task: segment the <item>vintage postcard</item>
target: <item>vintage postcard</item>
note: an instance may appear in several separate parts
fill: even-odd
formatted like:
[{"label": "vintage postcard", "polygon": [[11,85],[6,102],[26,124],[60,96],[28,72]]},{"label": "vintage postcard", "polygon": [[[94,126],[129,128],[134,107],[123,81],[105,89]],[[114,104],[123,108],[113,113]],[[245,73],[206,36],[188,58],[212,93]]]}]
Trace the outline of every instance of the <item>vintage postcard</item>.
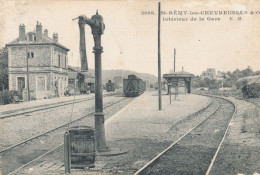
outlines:
[{"label": "vintage postcard", "polygon": [[166,0],[162,1],[150,0],[100,0],[96,1],[82,0],[22,0],[0,0],[0,158],[0,174],[62,174],[69,173],[77,175],[90,174],[181,174],[247,175],[260,175],[260,23],[260,0]]}]

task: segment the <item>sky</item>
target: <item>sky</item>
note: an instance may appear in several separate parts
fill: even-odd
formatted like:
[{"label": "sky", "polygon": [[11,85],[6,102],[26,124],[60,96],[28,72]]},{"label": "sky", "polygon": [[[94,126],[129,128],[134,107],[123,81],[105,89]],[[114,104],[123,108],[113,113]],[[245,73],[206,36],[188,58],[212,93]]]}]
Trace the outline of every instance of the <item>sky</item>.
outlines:
[{"label": "sky", "polygon": [[[6,43],[10,42],[18,37],[18,26],[23,23],[26,27],[26,32],[35,30],[37,21],[41,22],[43,29],[48,29],[50,38],[55,31],[59,36],[59,42],[70,49],[68,56],[70,66],[80,66],[79,55],[79,30],[77,22],[71,20],[83,14],[90,18],[98,10],[99,14],[103,16],[106,28],[102,37],[102,44],[104,51],[102,54],[102,67],[106,70],[116,69],[131,70],[143,73],[148,73],[158,76],[158,1],[136,1],[132,0],[124,1],[64,1],[60,0],[54,1],[27,1],[0,1],[0,47],[3,47]],[[191,12],[212,11],[250,11],[259,12],[259,14],[235,15],[181,15],[178,13],[174,15],[169,14],[161,16],[161,64],[162,74],[171,72],[169,71],[173,69],[174,51],[176,47],[176,71],[183,70],[198,75],[208,68],[216,68],[217,71],[233,71],[236,69],[245,69],[248,65],[255,70],[260,70],[260,2],[252,0],[227,0],[211,1],[193,0],[187,1],[176,0],[174,1],[161,1],[161,10],[168,12],[193,11]],[[94,54],[92,53],[94,44],[93,38],[90,27],[86,25],[85,27],[88,63],[90,68],[94,68]],[[162,18],[188,18],[188,21],[166,21]],[[203,17],[205,21],[190,21],[190,17]],[[153,11],[154,15],[142,15],[142,13]],[[213,18],[220,18],[220,21],[207,20],[208,17]],[[231,16],[235,20],[230,20]],[[242,20],[237,19],[242,16]]]}]

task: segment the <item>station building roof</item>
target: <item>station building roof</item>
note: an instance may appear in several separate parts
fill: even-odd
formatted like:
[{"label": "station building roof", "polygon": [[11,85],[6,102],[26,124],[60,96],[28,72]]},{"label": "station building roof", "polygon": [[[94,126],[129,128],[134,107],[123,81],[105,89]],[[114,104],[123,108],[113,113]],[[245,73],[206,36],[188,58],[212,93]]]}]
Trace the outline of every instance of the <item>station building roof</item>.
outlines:
[{"label": "station building roof", "polygon": [[92,73],[86,72],[81,72],[80,68],[78,67],[76,67],[68,66],[68,71],[69,69],[68,74],[70,80],[70,78],[72,79],[76,79],[79,74],[83,75],[85,78],[94,78],[96,77],[90,74]]},{"label": "station building roof", "polygon": [[[67,51],[71,50],[69,49],[63,45],[57,42],[51,38],[47,37],[49,36],[42,35],[42,40],[41,42],[31,41],[19,41],[19,37],[12,41],[6,44],[6,46],[10,46],[25,45],[46,45],[50,44],[55,45],[64,49]],[[34,31],[32,32],[28,32],[27,35],[31,33],[36,34],[36,32]]]}]

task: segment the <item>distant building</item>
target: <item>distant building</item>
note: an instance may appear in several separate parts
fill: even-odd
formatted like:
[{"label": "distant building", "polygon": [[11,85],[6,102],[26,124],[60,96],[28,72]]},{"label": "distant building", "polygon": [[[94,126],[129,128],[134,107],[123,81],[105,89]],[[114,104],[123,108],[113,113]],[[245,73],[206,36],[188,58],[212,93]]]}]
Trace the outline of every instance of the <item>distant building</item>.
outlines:
[{"label": "distant building", "polygon": [[86,72],[81,72],[80,69],[69,66],[68,69],[68,82],[69,86],[79,90],[82,93],[86,93],[84,92],[88,90],[92,92],[94,91],[95,77],[90,74],[92,73]]},{"label": "distant building", "polygon": [[203,79],[207,78],[212,79],[216,79],[216,69],[214,68],[208,68],[207,70],[202,72],[201,77]]},{"label": "distant building", "polygon": [[[67,53],[69,49],[59,43],[58,42],[58,34],[54,33],[52,39],[48,35],[48,30],[46,29],[42,33],[42,25],[37,21],[36,30],[31,32],[26,33],[24,24],[19,26],[19,37],[6,45],[8,49],[8,66],[9,86],[9,90],[14,90],[23,91],[25,94],[27,91],[27,65],[28,67],[29,80],[29,87],[31,98],[39,99],[44,98],[51,96],[63,96],[67,86],[68,86],[68,60]],[[28,65],[27,64],[27,58],[28,60]]]},{"label": "distant building", "polygon": [[70,66],[68,68],[68,84],[72,86],[77,89],[80,89],[80,87],[84,86],[84,74],[83,74],[76,69]]}]

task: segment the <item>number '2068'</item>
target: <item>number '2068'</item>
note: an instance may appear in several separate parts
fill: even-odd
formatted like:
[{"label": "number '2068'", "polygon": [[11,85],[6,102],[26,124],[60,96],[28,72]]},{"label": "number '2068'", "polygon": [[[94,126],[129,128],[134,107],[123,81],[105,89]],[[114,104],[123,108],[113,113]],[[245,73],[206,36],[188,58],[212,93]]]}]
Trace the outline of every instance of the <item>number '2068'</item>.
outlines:
[{"label": "number '2068'", "polygon": [[155,12],[153,11],[141,11],[141,15],[155,15]]}]

